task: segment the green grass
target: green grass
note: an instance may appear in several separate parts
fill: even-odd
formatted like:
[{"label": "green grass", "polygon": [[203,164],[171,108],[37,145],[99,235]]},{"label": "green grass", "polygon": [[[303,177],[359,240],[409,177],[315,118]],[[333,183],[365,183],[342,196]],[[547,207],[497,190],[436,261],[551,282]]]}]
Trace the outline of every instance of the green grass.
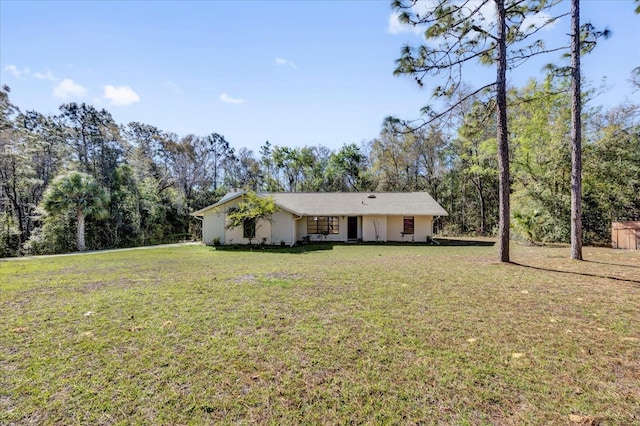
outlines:
[{"label": "green grass", "polygon": [[463,424],[640,424],[640,253],[599,248],[585,248],[586,263],[568,260],[569,248],[513,246],[514,264],[499,264],[494,247],[346,245],[267,250],[220,250],[195,245],[79,255],[0,261],[0,424]]}]

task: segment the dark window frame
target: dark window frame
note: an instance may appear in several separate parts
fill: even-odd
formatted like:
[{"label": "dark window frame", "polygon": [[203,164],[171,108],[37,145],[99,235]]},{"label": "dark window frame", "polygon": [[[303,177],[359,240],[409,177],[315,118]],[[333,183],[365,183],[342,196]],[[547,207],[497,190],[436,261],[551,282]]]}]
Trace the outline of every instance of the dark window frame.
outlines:
[{"label": "dark window frame", "polygon": [[404,216],[403,219],[403,230],[402,234],[405,235],[411,235],[415,234],[415,217],[413,216]]},{"label": "dark window frame", "polygon": [[256,234],[256,219],[254,218],[248,218],[243,221],[242,225],[243,231],[243,238],[250,239],[251,239],[255,238]]},{"label": "dark window frame", "polygon": [[307,234],[330,235],[335,235],[340,233],[339,218],[338,216],[307,216]]}]

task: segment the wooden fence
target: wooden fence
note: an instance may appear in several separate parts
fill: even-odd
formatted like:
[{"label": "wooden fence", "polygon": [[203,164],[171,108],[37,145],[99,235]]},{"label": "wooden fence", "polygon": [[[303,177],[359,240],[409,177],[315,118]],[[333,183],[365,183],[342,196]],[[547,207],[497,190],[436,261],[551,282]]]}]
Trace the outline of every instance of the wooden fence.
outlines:
[{"label": "wooden fence", "polygon": [[620,249],[639,250],[640,248],[640,221],[621,221],[619,222],[612,222],[612,247]]}]

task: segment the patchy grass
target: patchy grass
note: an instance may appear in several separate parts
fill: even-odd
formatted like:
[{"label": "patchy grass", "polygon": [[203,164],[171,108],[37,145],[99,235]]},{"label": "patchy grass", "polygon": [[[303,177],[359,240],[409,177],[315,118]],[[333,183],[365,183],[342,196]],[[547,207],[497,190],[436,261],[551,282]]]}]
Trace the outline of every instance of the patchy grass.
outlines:
[{"label": "patchy grass", "polygon": [[586,263],[568,260],[569,248],[513,246],[513,264],[496,263],[495,248],[483,246],[416,246],[342,245],[313,249],[253,251],[217,250],[199,245],[0,262],[0,424],[320,424],[634,424],[640,423],[640,253],[599,248],[585,248]]}]

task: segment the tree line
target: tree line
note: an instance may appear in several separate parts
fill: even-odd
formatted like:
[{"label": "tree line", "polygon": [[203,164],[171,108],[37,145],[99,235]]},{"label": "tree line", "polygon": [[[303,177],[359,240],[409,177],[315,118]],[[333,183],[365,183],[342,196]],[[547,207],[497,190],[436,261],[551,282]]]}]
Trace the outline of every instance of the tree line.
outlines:
[{"label": "tree line", "polygon": [[[493,66],[496,72],[494,81],[490,79],[443,110],[434,111],[430,105],[423,108],[426,117],[423,126],[449,113],[461,103],[481,92],[492,93],[495,106],[499,197],[498,228],[498,249],[500,262],[510,262],[509,250],[511,226],[511,173],[506,71],[515,69],[533,57],[561,51],[572,60],[569,66],[547,65],[548,69],[557,74],[571,77],[571,107],[571,259],[582,260],[582,130],[581,56],[593,50],[599,38],[611,36],[609,29],[599,30],[589,23],[581,25],[580,0],[572,0],[570,13],[554,12],[562,0],[533,0],[523,1],[485,0],[473,2],[459,2],[452,0],[440,0],[427,4],[414,0],[392,0],[392,6],[396,11],[401,22],[422,29],[426,43],[418,46],[407,45],[403,48],[394,73],[398,75],[410,75],[421,87],[427,77],[439,77],[440,83],[432,91],[433,98],[452,100],[457,95],[462,84],[462,69],[470,63]],[[570,46],[547,47],[543,39],[533,38],[541,29],[554,24],[565,15],[571,15]]]},{"label": "tree line", "polygon": [[[458,103],[448,116],[410,132],[395,119],[386,119],[377,138],[332,149],[324,146],[278,146],[265,141],[257,154],[246,148],[235,148],[220,134],[179,136],[142,123],[117,124],[108,111],[85,104],[61,104],[59,114],[47,116],[34,111],[23,112],[9,101],[10,90],[6,86],[0,93],[0,256],[66,252],[77,247],[78,216],[71,203],[52,203],[52,185],[57,177],[76,171],[92,177],[104,193],[98,213],[86,216],[86,248],[96,249],[137,246],[197,238],[201,223],[189,214],[216,201],[231,188],[249,188],[259,192],[370,191],[427,191],[451,214],[437,221],[438,232],[450,235],[497,235],[498,222],[498,174],[494,100],[477,94]],[[570,237],[571,132],[571,101],[568,80],[549,77],[508,91],[512,215],[517,237],[533,241],[568,241]],[[608,244],[612,219],[640,219],[640,104],[625,102],[611,108],[590,107],[583,112],[583,207],[584,239],[587,244]],[[631,75],[630,90],[640,90],[638,74]],[[593,89],[583,94],[586,101],[595,95]]]}]

